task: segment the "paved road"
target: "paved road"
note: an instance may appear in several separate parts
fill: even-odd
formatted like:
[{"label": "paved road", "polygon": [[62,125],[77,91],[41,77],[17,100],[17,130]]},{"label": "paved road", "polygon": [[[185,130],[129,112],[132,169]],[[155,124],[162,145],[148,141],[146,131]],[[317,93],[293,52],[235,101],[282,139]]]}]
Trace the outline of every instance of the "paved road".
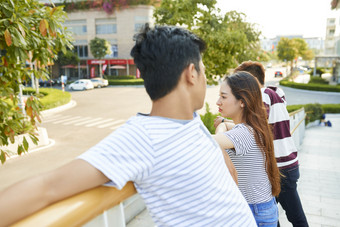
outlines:
[{"label": "paved road", "polygon": [[68,162],[94,145],[126,121],[130,117],[136,114],[136,110],[147,113],[151,107],[151,103],[143,87],[109,87],[105,88],[79,92],[72,92],[72,99],[77,102],[77,106],[62,112],[49,115],[43,118],[43,122],[41,126],[46,128],[50,139],[55,140],[55,145],[49,148],[16,158],[8,160],[5,164],[0,166],[0,189],[1,189],[17,181],[58,167]]}]

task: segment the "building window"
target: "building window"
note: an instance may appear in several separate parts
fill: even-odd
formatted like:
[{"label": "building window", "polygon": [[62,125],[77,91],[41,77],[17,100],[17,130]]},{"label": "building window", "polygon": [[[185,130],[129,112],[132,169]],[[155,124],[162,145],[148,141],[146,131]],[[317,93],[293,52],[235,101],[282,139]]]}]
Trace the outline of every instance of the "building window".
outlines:
[{"label": "building window", "polygon": [[87,33],[87,29],[86,20],[70,20],[65,22],[65,26],[69,29],[68,30],[72,32],[76,35],[86,35]]},{"label": "building window", "polygon": [[329,33],[330,36],[334,35],[335,31],[335,29],[331,29],[330,28]]},{"label": "building window", "polygon": [[112,19],[96,19],[96,34],[113,34],[117,33],[117,29],[116,20],[115,18],[110,18]]},{"label": "building window", "polygon": [[118,49],[117,40],[115,39],[108,39],[107,41],[110,43],[111,47],[111,53],[110,55],[106,55],[105,58],[118,58]]},{"label": "building window", "polygon": [[145,23],[149,22],[149,17],[145,16],[135,16],[134,19],[135,19],[134,30],[135,32],[139,32],[141,28],[145,25]]},{"label": "building window", "polygon": [[88,56],[88,46],[86,45],[77,45],[79,46],[74,46],[74,52],[77,53],[79,58],[87,58]]}]

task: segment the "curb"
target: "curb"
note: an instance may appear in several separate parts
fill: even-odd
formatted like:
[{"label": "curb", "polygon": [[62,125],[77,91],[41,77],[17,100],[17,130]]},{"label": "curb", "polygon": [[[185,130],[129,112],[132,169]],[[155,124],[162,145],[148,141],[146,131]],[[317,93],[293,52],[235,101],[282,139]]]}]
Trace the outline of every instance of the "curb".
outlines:
[{"label": "curb", "polygon": [[72,100],[70,102],[64,105],[54,108],[46,110],[40,112],[42,117],[45,117],[55,113],[61,112],[68,109],[75,107],[77,105],[76,101]]}]

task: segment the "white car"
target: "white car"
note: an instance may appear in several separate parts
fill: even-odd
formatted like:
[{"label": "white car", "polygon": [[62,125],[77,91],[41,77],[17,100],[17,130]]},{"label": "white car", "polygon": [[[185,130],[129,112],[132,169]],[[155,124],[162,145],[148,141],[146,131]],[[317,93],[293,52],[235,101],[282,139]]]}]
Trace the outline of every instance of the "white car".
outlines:
[{"label": "white car", "polygon": [[94,87],[93,82],[92,84],[91,80],[87,79],[79,79],[81,80],[77,80],[69,85],[69,89],[72,90],[86,90],[93,89]]},{"label": "white car", "polygon": [[91,78],[91,80],[95,88],[99,88],[108,86],[108,80],[101,78]]}]

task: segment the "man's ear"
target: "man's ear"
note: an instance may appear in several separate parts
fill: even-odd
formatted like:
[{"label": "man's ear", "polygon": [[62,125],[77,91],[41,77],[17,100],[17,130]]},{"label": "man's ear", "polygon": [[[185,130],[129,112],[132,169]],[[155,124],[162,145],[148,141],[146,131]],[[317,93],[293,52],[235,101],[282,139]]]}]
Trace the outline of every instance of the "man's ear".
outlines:
[{"label": "man's ear", "polygon": [[197,78],[198,74],[196,70],[195,66],[192,62],[185,70],[185,75],[186,81],[190,84],[194,84]]}]

